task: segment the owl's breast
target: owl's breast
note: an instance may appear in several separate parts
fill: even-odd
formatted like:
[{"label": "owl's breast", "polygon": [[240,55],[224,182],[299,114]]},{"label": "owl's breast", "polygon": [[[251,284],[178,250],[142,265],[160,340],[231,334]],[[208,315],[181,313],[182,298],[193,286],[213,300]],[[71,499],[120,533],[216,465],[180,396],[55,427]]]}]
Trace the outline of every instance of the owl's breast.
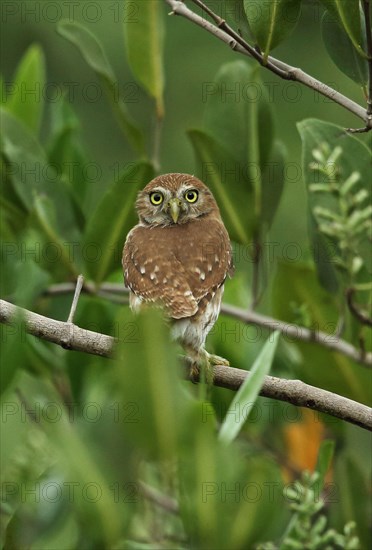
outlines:
[{"label": "owl's breast", "polygon": [[[161,227],[160,226],[150,227],[138,224],[129,234],[124,248],[123,265],[126,284],[141,302],[153,302],[163,304],[173,319],[190,318],[200,311],[204,304],[213,299],[218,289],[222,286],[231,267],[231,249],[226,230],[221,222],[214,218],[208,220],[204,217],[184,224]],[[139,300],[133,300],[134,307]]]}]

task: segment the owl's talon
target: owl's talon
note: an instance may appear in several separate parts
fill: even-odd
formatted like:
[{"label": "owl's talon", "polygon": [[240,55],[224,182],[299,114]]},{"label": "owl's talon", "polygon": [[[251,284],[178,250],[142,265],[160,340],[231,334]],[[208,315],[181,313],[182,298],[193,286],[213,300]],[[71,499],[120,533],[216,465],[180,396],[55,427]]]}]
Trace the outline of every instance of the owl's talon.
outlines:
[{"label": "owl's talon", "polygon": [[209,385],[213,385],[213,363],[209,359],[209,355],[206,351],[197,358],[197,359],[193,361],[191,359],[190,376],[190,380],[195,384],[201,381],[204,373],[205,382]]},{"label": "owl's talon", "polygon": [[190,375],[190,379],[192,382],[192,383],[196,384],[199,382],[200,376],[200,368],[198,364],[199,363],[194,362],[191,364]]},{"label": "owl's talon", "polygon": [[210,365],[217,365],[230,366],[230,362],[226,359],[217,355],[210,354],[209,353],[208,358]]}]

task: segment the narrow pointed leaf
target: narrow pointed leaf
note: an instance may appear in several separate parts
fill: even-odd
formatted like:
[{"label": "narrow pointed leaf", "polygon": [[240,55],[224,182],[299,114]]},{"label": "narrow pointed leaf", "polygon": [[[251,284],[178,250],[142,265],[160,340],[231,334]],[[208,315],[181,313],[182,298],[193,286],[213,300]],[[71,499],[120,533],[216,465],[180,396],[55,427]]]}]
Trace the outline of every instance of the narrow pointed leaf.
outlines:
[{"label": "narrow pointed leaf", "polygon": [[273,143],[274,131],[273,117],[265,88],[259,76],[257,68],[252,68],[248,63],[239,60],[225,64],[220,68],[214,80],[205,91],[206,108],[204,118],[205,127],[208,133],[213,135],[230,153],[239,162],[241,173],[248,172],[251,166],[255,171],[263,166],[269,157]]},{"label": "narrow pointed leaf", "polygon": [[12,87],[12,92],[8,97],[6,104],[6,108],[36,134],[38,134],[43,113],[44,102],[45,68],[45,60],[43,52],[39,45],[33,44],[26,52],[18,66]]},{"label": "narrow pointed leaf", "polygon": [[[49,165],[45,151],[31,130],[8,111],[0,108],[2,127],[1,149],[7,162],[5,168],[7,172],[2,191],[6,200],[14,204],[16,208],[22,207],[27,213],[32,209],[35,193],[39,195],[43,194],[58,205],[57,214],[58,231],[70,239],[75,239],[78,235],[76,227],[76,219],[72,204],[71,189],[64,184],[54,167]],[[13,188],[9,190],[9,181]]]},{"label": "narrow pointed leaf", "polygon": [[46,162],[45,155],[41,146],[28,127],[14,115],[3,108],[0,109],[2,130],[1,149],[8,163],[5,169],[14,187],[14,191],[23,207],[29,211],[32,202],[33,190],[40,190],[42,182],[39,174],[42,173]]},{"label": "narrow pointed leaf", "polygon": [[113,495],[112,488],[109,484],[109,473],[101,468],[94,450],[94,438],[83,437],[76,420],[72,422],[67,413],[65,405],[60,401],[60,397],[48,382],[36,382],[30,378],[27,396],[30,400],[29,393],[38,392],[34,403],[29,403],[35,408],[37,403],[40,407],[46,407],[48,403],[53,403],[60,413],[57,421],[49,419],[48,415],[40,415],[39,425],[47,437],[57,458],[57,466],[66,476],[66,480],[78,480],[79,486],[86,487],[92,486],[98,488],[99,498],[90,500],[88,491],[85,499],[84,494],[76,492],[71,500],[76,511],[81,517],[85,517],[85,522],[89,518],[92,523],[90,534],[100,537],[105,541],[104,546],[110,547],[119,536],[123,524],[122,514],[125,509],[121,501],[119,507]]},{"label": "narrow pointed leaf", "polygon": [[284,187],[285,161],[286,155],[286,149],[282,142],[276,141],[274,144],[272,155],[262,175],[262,217],[261,222],[266,222],[268,227],[270,227],[272,223],[279,205]]},{"label": "narrow pointed leaf", "polygon": [[61,178],[71,193],[72,202],[79,228],[82,232],[85,226],[85,211],[87,210],[88,196],[88,185],[86,171],[86,167],[89,161],[82,143],[80,132],[80,124],[71,106],[63,97],[60,101],[51,105],[51,134],[48,146],[47,153],[49,162],[56,167],[61,174]]},{"label": "narrow pointed leaf", "polygon": [[[33,225],[41,232],[49,246],[52,245],[58,252],[58,263],[65,268],[66,272],[76,278],[78,277],[79,271],[74,262],[74,255],[69,253],[69,250],[66,246],[65,239],[58,234],[56,208],[55,203],[49,198],[44,195],[38,195],[36,194],[33,201],[33,208],[32,217]],[[55,261],[49,261],[52,268],[59,268]],[[48,264],[48,256],[45,259]]]},{"label": "narrow pointed leaf", "polygon": [[[175,344],[170,339],[169,330],[161,311],[154,309],[147,309],[135,317],[127,311],[122,312],[117,322],[121,330],[113,375],[114,391],[118,392],[118,397],[122,403],[131,403],[133,412],[132,421],[123,425],[123,435],[128,444],[135,445],[142,456],[162,458],[175,457],[183,423],[183,412],[186,398],[182,388]],[[131,330],[126,329],[129,325]]]},{"label": "narrow pointed leaf", "polygon": [[231,239],[242,244],[249,243],[253,228],[253,220],[250,212],[253,199],[253,192],[241,177],[239,164],[224,147],[217,143],[213,137],[200,130],[190,130],[188,134],[191,140],[199,167],[199,172],[203,180],[212,190],[220,207],[223,219],[228,229]]},{"label": "narrow pointed leaf", "polygon": [[[219,432],[219,440],[224,443],[229,444],[235,439],[244,425],[248,415],[254,404],[258,396],[264,381],[265,376],[269,373],[274,357],[280,335],[280,331],[275,331],[266,342],[262,350],[254,363],[250,373],[232,401]],[[238,416],[235,411],[239,411]]]},{"label": "narrow pointed leaf", "polygon": [[270,158],[274,137],[274,129],[273,118],[265,87],[259,76],[259,69],[243,61],[236,61],[222,66],[216,76],[213,83],[208,84],[206,91],[206,106],[204,119],[206,131],[215,138],[229,152],[230,156],[236,160],[236,173],[240,180],[242,189],[254,189],[253,198],[246,207],[245,216],[254,217],[256,226],[258,225],[262,209],[262,173],[265,169]]},{"label": "narrow pointed leaf", "polygon": [[317,464],[315,470],[319,473],[319,478],[315,486],[316,494],[319,496],[324,486],[325,482],[326,475],[331,465],[334,454],[335,446],[335,441],[327,439],[323,441],[320,446],[318,455]]},{"label": "narrow pointed leaf", "polygon": [[150,96],[156,100],[157,113],[160,118],[164,115],[164,102],[163,98],[164,86],[163,49],[164,51],[164,3],[151,0],[135,0],[134,4],[136,7],[136,16],[134,20],[129,17],[125,18],[124,27],[124,36],[127,55],[130,67],[134,75]]},{"label": "narrow pointed leaf", "polygon": [[153,178],[153,168],[151,164],[144,162],[132,163],[122,176],[106,193],[89,220],[83,240],[83,245],[86,249],[90,247],[98,253],[93,256],[97,259],[90,261],[86,260],[86,268],[91,277],[98,283],[105,279],[115,267],[120,269],[121,261],[121,252],[126,235],[136,222],[135,203],[136,196],[140,188],[144,187]]},{"label": "narrow pointed leaf", "polygon": [[143,135],[133,122],[127,111],[126,107],[123,101],[118,101],[116,90],[116,85],[117,79],[101,45],[94,35],[87,29],[78,23],[66,21],[62,21],[57,26],[58,32],[65,38],[77,46],[86,62],[96,73],[100,77],[104,84],[113,109],[117,117],[118,122],[130,145],[139,153],[144,153],[144,139]]}]

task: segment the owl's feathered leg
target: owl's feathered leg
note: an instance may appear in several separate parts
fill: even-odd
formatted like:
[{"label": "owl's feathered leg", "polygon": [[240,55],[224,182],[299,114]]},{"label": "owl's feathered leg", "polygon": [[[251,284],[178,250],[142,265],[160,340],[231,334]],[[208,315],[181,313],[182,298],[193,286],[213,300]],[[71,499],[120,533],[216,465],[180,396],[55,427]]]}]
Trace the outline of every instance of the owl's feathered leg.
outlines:
[{"label": "owl's feathered leg", "polygon": [[230,365],[229,361],[221,357],[216,355],[210,354],[203,348],[196,350],[189,346],[185,346],[185,351],[187,352],[191,365],[190,372],[190,376],[193,381],[197,380],[204,374],[205,379],[208,384],[213,384],[213,367],[216,365],[221,365],[228,366]]}]

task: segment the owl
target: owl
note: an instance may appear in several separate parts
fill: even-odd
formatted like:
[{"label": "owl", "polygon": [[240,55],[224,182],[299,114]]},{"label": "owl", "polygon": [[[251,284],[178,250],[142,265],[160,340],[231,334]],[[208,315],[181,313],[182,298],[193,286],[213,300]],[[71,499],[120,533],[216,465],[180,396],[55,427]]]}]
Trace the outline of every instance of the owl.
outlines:
[{"label": "owl", "polygon": [[182,345],[191,362],[191,377],[197,376],[201,368],[205,368],[208,374],[216,364],[230,365],[227,360],[208,353],[205,349],[206,338],[216,321],[219,314],[225,279],[234,274],[231,246],[228,234],[221,218],[220,212],[212,193],[207,186],[194,176],[180,173],[172,173],[155,177],[138,195],[136,207],[140,222],[129,232],[125,242],[122,261],[125,284],[130,290],[130,308],[137,313],[144,304],[162,305],[171,322],[171,337]]}]

